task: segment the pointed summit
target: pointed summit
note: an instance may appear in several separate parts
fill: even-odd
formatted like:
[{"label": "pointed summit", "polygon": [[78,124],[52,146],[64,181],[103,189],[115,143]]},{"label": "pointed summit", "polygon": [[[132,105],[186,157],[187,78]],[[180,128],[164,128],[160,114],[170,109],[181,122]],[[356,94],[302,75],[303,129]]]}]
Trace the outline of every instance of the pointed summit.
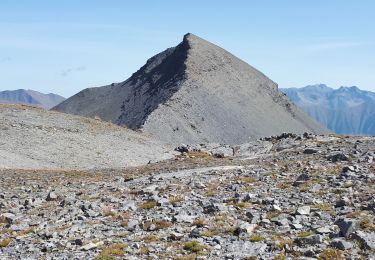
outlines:
[{"label": "pointed summit", "polygon": [[103,119],[109,121],[135,129],[143,129],[164,141],[171,144],[213,142],[234,144],[244,142],[251,138],[257,138],[287,132],[301,133],[305,132],[326,133],[326,130],[298,109],[283,95],[277,90],[277,85],[262,73],[223,49],[193,34],[189,33],[183,37],[183,41],[175,47],[166,50],[150,58],[145,65],[124,82],[98,88],[93,88],[84,90],[54,108],[63,112],[89,116],[99,116]]},{"label": "pointed summit", "polygon": [[186,33],[188,34],[185,34],[183,38],[183,42],[192,43],[196,43],[203,42],[208,43],[207,41],[201,38],[196,35],[191,33]]}]

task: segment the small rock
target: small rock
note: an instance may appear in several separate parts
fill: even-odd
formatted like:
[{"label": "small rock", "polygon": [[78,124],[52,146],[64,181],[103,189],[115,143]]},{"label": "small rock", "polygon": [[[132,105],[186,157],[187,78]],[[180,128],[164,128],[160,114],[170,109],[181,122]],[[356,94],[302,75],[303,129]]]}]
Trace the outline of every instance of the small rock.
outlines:
[{"label": "small rock", "polygon": [[29,225],[25,223],[17,225],[12,225],[10,228],[11,230],[16,231],[20,231],[25,230],[29,228]]},{"label": "small rock", "polygon": [[135,211],[137,208],[135,201],[131,200],[125,202],[121,205],[123,205],[122,210],[127,211]]},{"label": "small rock", "polygon": [[330,161],[335,162],[344,161],[348,161],[349,159],[347,158],[349,157],[342,153],[336,153],[338,154],[333,154],[328,156],[327,159]]},{"label": "small rock", "polygon": [[317,229],[316,228],[316,232],[320,234],[325,234],[333,232],[331,231],[329,226],[323,226],[325,227],[321,227]]},{"label": "small rock", "polygon": [[359,240],[362,247],[366,249],[373,250],[375,249],[375,234],[374,232],[370,233],[366,233],[362,231],[358,231],[353,234],[353,238]]},{"label": "small rock", "polygon": [[340,200],[336,201],[335,207],[341,207],[348,206],[350,205],[350,201],[349,198],[345,197],[341,198]]},{"label": "small rock", "polygon": [[340,230],[340,235],[347,237],[358,229],[359,229],[360,225],[360,224],[359,220],[353,219],[341,219],[335,224],[337,224]]},{"label": "small rock", "polygon": [[310,235],[310,236],[298,238],[296,240],[297,244],[302,245],[312,245],[321,244],[323,241],[323,236],[321,235]]},{"label": "small rock", "polygon": [[310,206],[303,206],[299,207],[296,211],[296,215],[309,215],[310,213]]},{"label": "small rock", "polygon": [[95,243],[94,243],[91,242],[81,247],[81,250],[86,251],[92,250],[97,248],[98,246],[103,244],[103,242]]},{"label": "small rock", "polygon": [[188,153],[189,151],[189,146],[184,144],[179,145],[181,146],[175,148],[174,150],[179,152],[182,153]]},{"label": "small rock", "polygon": [[166,206],[170,204],[169,199],[165,198],[158,198],[156,201],[157,206]]},{"label": "small rock", "polygon": [[309,190],[310,192],[314,193],[318,192],[322,189],[322,185],[320,184],[314,184]]},{"label": "small rock", "polygon": [[356,170],[354,166],[345,166],[344,168],[343,166],[342,172],[350,172],[348,171],[352,172],[355,172]]},{"label": "small rock", "polygon": [[174,216],[173,216],[172,220],[178,223],[193,223],[194,221],[197,217],[198,216],[190,215],[189,215],[185,213],[181,213],[179,214],[178,214]]},{"label": "small rock", "polygon": [[49,192],[47,196],[46,201],[54,201],[58,199],[58,197],[55,192],[51,191],[52,192]]},{"label": "small rock", "polygon": [[246,212],[246,216],[248,217],[248,222],[252,223],[253,224],[259,223],[261,217],[259,213],[253,212]]},{"label": "small rock", "polygon": [[204,212],[205,214],[209,214],[217,212],[221,211],[220,210],[219,206],[213,203],[211,203],[207,205],[204,208]]},{"label": "small rock", "polygon": [[231,147],[227,147],[223,146],[221,147],[215,148],[211,150],[212,155],[215,157],[219,158],[223,158],[233,156],[233,149]]},{"label": "small rock", "polygon": [[177,232],[171,232],[169,236],[169,239],[172,240],[179,240],[183,238],[184,236],[185,235]]},{"label": "small rock", "polygon": [[307,175],[309,174],[304,173],[300,175],[299,175],[295,181],[294,180],[293,186],[298,186],[304,183],[310,179],[311,178]]},{"label": "small rock", "polygon": [[248,193],[244,196],[243,201],[247,202],[256,200],[256,195],[252,193]]},{"label": "small rock", "polygon": [[242,223],[239,227],[238,226],[234,232],[234,234],[238,236],[243,233],[251,234],[255,229],[257,225],[255,224],[251,224],[244,222],[246,223]]},{"label": "small rock", "polygon": [[83,244],[83,243],[82,239],[75,239],[74,242],[75,245],[82,246]]},{"label": "small rock", "polygon": [[336,238],[331,241],[331,245],[332,247],[337,248],[341,250],[347,250],[352,248],[353,246],[353,244],[352,243],[341,238]]},{"label": "small rock", "polygon": [[319,150],[318,150],[314,148],[307,148],[302,152],[305,154],[313,154],[318,153]]},{"label": "small rock", "polygon": [[283,210],[279,207],[281,206],[279,206],[275,204],[274,204],[272,208],[273,208],[273,210],[281,212]]},{"label": "small rock", "polygon": [[1,215],[6,221],[6,222],[10,224],[14,222],[15,219],[16,221],[16,216],[12,213],[5,213]]},{"label": "small rock", "polygon": [[127,224],[127,229],[130,231],[134,231],[137,227],[139,225],[139,221],[137,220],[129,220]]},{"label": "small rock", "polygon": [[301,224],[297,223],[293,223],[292,225],[291,223],[291,227],[298,230],[302,229],[303,227]]},{"label": "small rock", "polygon": [[196,183],[195,184],[195,188],[202,189],[206,188],[206,187],[202,182],[198,182]]},{"label": "small rock", "polygon": [[219,258],[226,259],[243,259],[249,257],[251,257],[263,254],[267,248],[267,244],[263,243],[253,243],[249,241],[234,241],[225,245],[225,248],[223,245],[223,251],[227,253],[223,256]]}]

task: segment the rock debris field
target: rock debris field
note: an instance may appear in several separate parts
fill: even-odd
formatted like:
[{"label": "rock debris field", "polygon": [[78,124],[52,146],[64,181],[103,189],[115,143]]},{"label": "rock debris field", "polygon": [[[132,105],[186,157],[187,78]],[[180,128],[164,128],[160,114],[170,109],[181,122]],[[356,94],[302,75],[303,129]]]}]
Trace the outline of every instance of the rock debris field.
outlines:
[{"label": "rock debris field", "polygon": [[375,138],[365,137],[325,136],[284,134],[237,146],[202,145],[193,147],[179,146],[177,157],[160,162],[126,169],[104,170],[24,170],[4,169],[0,170],[0,259],[201,259],[356,259],[375,258],[375,224],[374,220],[375,202],[374,198],[375,170],[374,158]]}]

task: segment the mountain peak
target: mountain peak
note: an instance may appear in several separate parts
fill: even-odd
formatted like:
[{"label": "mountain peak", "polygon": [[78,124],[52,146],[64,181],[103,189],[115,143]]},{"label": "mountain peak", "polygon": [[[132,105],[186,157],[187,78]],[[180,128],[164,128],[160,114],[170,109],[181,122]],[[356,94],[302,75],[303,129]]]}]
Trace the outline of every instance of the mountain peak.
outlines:
[{"label": "mountain peak", "polygon": [[327,131],[296,108],[277,89],[277,85],[262,73],[222,48],[191,33],[187,33],[180,44],[154,56],[141,68],[127,80],[116,85],[84,90],[54,108],[59,111],[87,116],[99,116],[103,119],[134,129],[140,129],[153,135],[168,143],[175,144],[186,143],[190,144],[208,142],[236,144],[246,141],[250,138],[255,138],[287,132],[314,132],[323,133]]},{"label": "mountain peak", "polygon": [[344,90],[356,91],[360,91],[360,89],[356,86],[349,86],[351,87],[347,86],[339,86],[341,87],[337,90],[342,90],[346,91]]},{"label": "mountain peak", "polygon": [[195,53],[200,53],[204,55],[207,51],[212,52],[226,52],[225,50],[214,44],[196,35],[191,33],[188,33],[184,35],[183,40],[180,44],[180,46],[185,46],[185,50],[194,50]]},{"label": "mountain peak", "polygon": [[196,42],[207,42],[207,41],[192,33],[189,33],[185,34],[183,38],[183,42],[189,42],[187,43]]}]

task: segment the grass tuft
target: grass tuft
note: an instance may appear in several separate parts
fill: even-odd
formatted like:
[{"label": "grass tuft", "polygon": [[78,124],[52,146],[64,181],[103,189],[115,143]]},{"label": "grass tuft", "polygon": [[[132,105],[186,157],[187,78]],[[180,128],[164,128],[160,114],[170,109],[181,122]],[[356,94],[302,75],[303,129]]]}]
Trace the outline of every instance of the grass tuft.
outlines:
[{"label": "grass tuft", "polygon": [[258,234],[254,234],[250,236],[250,241],[253,242],[259,242],[264,240],[265,238],[262,236]]},{"label": "grass tuft", "polygon": [[4,239],[0,241],[0,248],[2,248],[6,247],[11,243],[11,239]]},{"label": "grass tuft", "polygon": [[343,260],[344,258],[341,251],[337,249],[329,248],[327,248],[320,253],[318,257],[318,260]]},{"label": "grass tuft", "polygon": [[148,201],[143,203],[139,205],[139,209],[140,208],[148,210],[153,208],[156,207],[156,201],[150,200],[152,201]]},{"label": "grass tuft", "polygon": [[124,256],[124,250],[127,246],[127,244],[119,243],[117,243],[103,249],[100,254],[99,257],[107,257],[120,256]]},{"label": "grass tuft", "polygon": [[193,240],[192,241],[186,242],[184,245],[183,249],[188,251],[196,253],[202,251],[204,248],[205,247],[198,242],[199,241]]},{"label": "grass tuft", "polygon": [[307,237],[311,235],[315,235],[315,233],[310,231],[303,231],[297,234],[297,236],[301,238]]}]

